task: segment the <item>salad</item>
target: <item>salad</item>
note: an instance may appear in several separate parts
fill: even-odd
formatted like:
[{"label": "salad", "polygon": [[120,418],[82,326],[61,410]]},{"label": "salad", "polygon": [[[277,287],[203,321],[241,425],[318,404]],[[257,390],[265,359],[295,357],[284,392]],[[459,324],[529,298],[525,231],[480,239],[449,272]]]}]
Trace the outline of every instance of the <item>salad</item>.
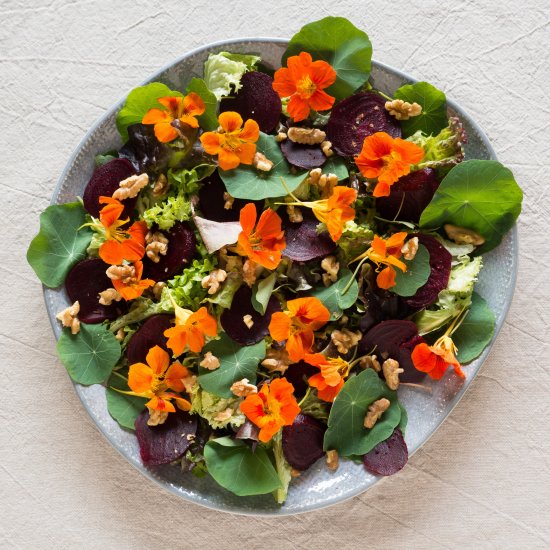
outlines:
[{"label": "salad", "polygon": [[497,161],[465,159],[466,134],[460,119],[448,116],[445,94],[426,82],[407,83],[388,95],[370,84],[371,44],[367,34],[342,17],[330,17],[305,25],[290,41],[278,67],[269,67],[253,51],[210,53],[201,78],[190,78],[186,89],[173,89],[159,81],[132,90],[115,118],[123,146],[95,156],[96,167],[81,197],[71,203],[50,205],[40,216],[40,232],[30,244],[27,259],[45,286],[65,289],[69,306],[56,316],[63,328],[57,347],[60,359],[75,383],[105,385],[109,414],[125,429],[135,431],[142,461],[148,468],[171,463],[185,475],[210,476],[220,485],[239,496],[270,494],[282,504],[293,479],[324,457],[326,468],[337,470],[340,460],[357,460],[370,473],[387,477],[402,469],[409,458],[405,441],[407,414],[399,399],[399,386],[407,385],[422,392],[428,380],[465,376],[469,362],[481,354],[493,337],[495,315],[474,288],[486,252],[498,246],[521,212],[522,193],[511,172]]}]

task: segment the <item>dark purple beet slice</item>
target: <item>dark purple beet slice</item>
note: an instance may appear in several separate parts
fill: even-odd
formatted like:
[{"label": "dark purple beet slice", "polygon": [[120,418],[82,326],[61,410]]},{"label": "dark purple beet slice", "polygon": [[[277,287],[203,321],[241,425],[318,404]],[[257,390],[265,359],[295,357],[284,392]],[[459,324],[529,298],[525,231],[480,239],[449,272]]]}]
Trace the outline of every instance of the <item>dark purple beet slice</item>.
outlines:
[{"label": "dark purple beet slice", "polygon": [[169,463],[181,457],[189,448],[194,438],[187,437],[196,435],[198,424],[196,415],[191,415],[187,412],[178,410],[174,413],[169,413],[168,417],[163,424],[156,426],[149,426],[147,422],[149,418],[149,412],[146,408],[137,418],[135,422],[135,428],[140,450],[140,454],[143,464],[147,466],[156,466]]},{"label": "dark purple beet slice", "polygon": [[[88,213],[94,217],[99,217],[99,212],[103,206],[99,202],[100,196],[106,196],[111,197],[118,188],[121,181],[137,173],[129,160],[121,158],[116,158],[95,169],[85,189],[83,196],[83,204]],[[122,201],[125,206],[123,213],[121,217],[123,219],[131,216],[138,197]]]},{"label": "dark purple beet slice", "polygon": [[119,151],[119,156],[129,160],[138,172],[152,172],[157,173],[162,171],[167,165],[173,150],[165,144],[160,143],[156,138],[154,134],[154,125],[136,124],[128,127],[128,134],[129,138],[125,145]]},{"label": "dark purple beet slice", "polygon": [[319,369],[314,366],[309,364],[304,361],[300,361],[297,363],[291,364],[285,372],[284,375],[288,381],[294,386],[294,393],[297,398],[300,398],[304,396],[308,388],[308,384],[307,379],[315,374],[319,373]]},{"label": "dark purple beet slice", "polygon": [[275,128],[279,121],[282,109],[281,101],[278,95],[272,88],[273,79],[268,75],[264,73],[255,71],[251,71],[244,74],[241,79],[242,86],[238,93],[232,98],[225,98],[221,101],[220,108],[220,112],[231,111],[235,111],[239,113],[245,121],[250,118],[255,120],[259,125],[261,131],[265,133],[271,133]]},{"label": "dark purple beet slice", "polygon": [[286,247],[283,252],[284,256],[294,261],[306,262],[314,260],[320,259],[333,252],[336,248],[336,243],[334,243],[327,232],[318,234],[316,229],[320,222],[313,215],[309,210],[302,209],[303,221],[298,223],[290,222],[285,211],[279,211],[282,219],[282,227],[285,232],[286,243]]},{"label": "dark purple beet slice", "polygon": [[422,308],[428,306],[437,300],[439,292],[446,288],[450,277],[452,257],[451,255],[436,238],[429,235],[420,234],[416,234],[420,244],[422,244],[427,248],[430,255],[430,262],[431,272],[428,281],[421,287],[417,291],[407,302],[411,307],[418,308]]},{"label": "dark purple beet slice", "polygon": [[106,275],[107,265],[100,259],[86,259],[76,264],[67,275],[65,282],[65,287],[71,303],[78,301],[80,306],[78,317],[81,322],[92,324],[114,319],[126,312],[127,306],[126,301],[114,302],[109,306],[99,304],[99,292],[113,287],[112,282]]},{"label": "dark purple beet slice", "polygon": [[320,458],[324,455],[323,444],[324,434],[326,430],[326,426],[320,421],[308,415],[299,414],[295,419],[292,425],[283,427],[282,436],[282,440],[283,452],[288,463],[294,468],[301,471],[307,470],[310,467]]},{"label": "dark purple beet slice", "polygon": [[380,443],[368,453],[363,456],[364,467],[372,474],[382,476],[389,476],[394,474],[401,470],[406,464],[408,460],[408,449],[400,429],[395,429],[392,435],[386,440]]},{"label": "dark purple beet slice", "polygon": [[310,170],[322,166],[326,162],[327,158],[322,151],[319,145],[311,145],[296,143],[289,139],[286,139],[280,143],[280,147],[283,154],[288,162],[289,163],[299,168]]},{"label": "dark purple beet slice", "polygon": [[337,104],[332,111],[327,126],[327,140],[331,141],[334,150],[339,154],[345,156],[354,156],[360,153],[365,137],[378,132],[385,132],[395,138],[401,136],[401,129],[398,121],[387,112],[384,107],[386,100],[375,92],[361,92],[351,96]]},{"label": "dark purple beet slice", "polygon": [[251,201],[235,198],[231,209],[224,209],[225,200],[224,195],[226,188],[218,173],[217,169],[213,174],[204,180],[199,191],[199,207],[204,218],[218,222],[239,221],[240,211],[248,202],[255,202],[258,218],[264,207],[264,201]]},{"label": "dark purple beet slice", "polygon": [[411,357],[411,352],[415,345],[424,341],[418,334],[416,325],[412,322],[407,320],[388,320],[380,323],[369,330],[362,339],[359,345],[359,353],[362,355],[369,353],[375,353],[381,363],[387,358],[391,358],[396,360],[404,371],[400,376],[401,382],[415,382],[423,379],[425,374],[415,369]]},{"label": "dark purple beet slice", "polygon": [[164,335],[163,332],[172,326],[173,316],[165,314],[158,314],[148,318],[138,330],[133,334],[128,343],[127,352],[128,363],[132,364],[146,361],[146,357],[150,349],[157,345],[168,351],[166,344],[167,339]]},{"label": "dark purple beet slice", "polygon": [[[281,307],[279,301],[273,296],[270,297],[266,310],[266,314],[262,315],[253,308],[252,303],[252,291],[248,286],[244,285],[235,294],[232,303],[231,308],[224,311],[221,316],[220,321],[223,328],[230,338],[239,343],[246,346],[255,344],[263,339],[269,332],[268,327],[273,313],[281,311]],[[250,329],[244,322],[242,318],[246,315],[250,315],[253,323]]]},{"label": "dark purple beet slice", "polygon": [[144,273],[143,278],[149,278],[155,281],[165,281],[180,273],[183,269],[189,265],[195,256],[196,252],[196,240],[194,232],[189,225],[183,222],[176,222],[170,230],[162,232],[168,239],[168,250],[165,256],[160,255],[160,260],[157,264],[153,262],[145,256],[143,261],[144,269]]},{"label": "dark purple beet slice", "polygon": [[402,177],[391,186],[391,191],[389,196],[376,199],[376,208],[381,217],[391,220],[395,219],[417,223],[423,211],[431,200],[439,185],[435,170],[430,168],[426,168],[411,173]]}]

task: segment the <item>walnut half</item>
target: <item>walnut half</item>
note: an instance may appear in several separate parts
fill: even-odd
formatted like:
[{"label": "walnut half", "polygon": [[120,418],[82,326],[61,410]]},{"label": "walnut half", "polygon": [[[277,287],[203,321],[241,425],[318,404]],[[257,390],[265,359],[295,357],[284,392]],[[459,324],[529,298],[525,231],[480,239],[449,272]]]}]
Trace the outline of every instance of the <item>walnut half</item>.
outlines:
[{"label": "walnut half", "polygon": [[470,244],[475,246],[479,246],[485,243],[485,238],[472,230],[462,227],[457,226],[450,224],[444,224],[444,229],[449,239],[453,241],[458,244]]},{"label": "walnut half", "polygon": [[390,404],[389,400],[385,398],[381,398],[371,404],[368,408],[367,413],[364,420],[364,427],[368,429],[372,429],[376,423],[381,417],[385,411],[389,408]]},{"label": "walnut half", "polygon": [[388,359],[384,361],[382,367],[382,371],[385,377],[386,383],[391,390],[397,390],[399,386],[399,374],[403,373],[404,369],[400,368],[399,364],[396,360],[392,359]]},{"label": "walnut half", "polygon": [[56,315],[56,318],[62,323],[63,327],[67,327],[70,328],[73,335],[78,333],[80,330],[80,322],[77,316],[80,309],[80,305],[78,301],[75,301],[71,306],[63,310]]}]

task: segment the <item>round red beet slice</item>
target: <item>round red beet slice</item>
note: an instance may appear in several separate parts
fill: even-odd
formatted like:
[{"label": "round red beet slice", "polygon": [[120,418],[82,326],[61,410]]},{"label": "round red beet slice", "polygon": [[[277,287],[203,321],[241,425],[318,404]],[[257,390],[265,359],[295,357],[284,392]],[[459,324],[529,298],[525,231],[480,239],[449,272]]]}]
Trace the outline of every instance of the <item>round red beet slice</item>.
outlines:
[{"label": "round red beet slice", "polygon": [[420,309],[428,306],[437,300],[439,292],[446,288],[450,278],[452,257],[451,255],[436,238],[430,235],[416,234],[420,244],[422,244],[427,248],[430,255],[430,261],[431,272],[428,281],[421,287],[417,291],[407,302],[411,307]]},{"label": "round red beet slice", "polygon": [[363,355],[368,353],[372,353],[376,354],[380,363],[389,358],[395,359],[404,370],[400,377],[401,382],[415,382],[423,379],[426,374],[415,369],[411,357],[411,352],[415,345],[424,341],[422,337],[418,335],[417,328],[413,322],[405,320],[388,320],[377,324],[367,332],[360,342],[359,347],[359,353]]},{"label": "round red beet slice", "polygon": [[320,421],[310,416],[302,414],[298,414],[292,425],[283,427],[282,438],[283,453],[288,463],[294,468],[301,471],[307,470],[310,467],[320,458],[324,455],[323,444],[324,434],[326,430],[326,426]]},{"label": "round red beet slice", "polygon": [[395,138],[401,136],[401,129],[398,121],[389,114],[384,107],[386,100],[377,93],[372,92],[361,92],[353,95],[337,104],[332,111],[327,126],[327,140],[331,141],[334,150],[339,154],[345,156],[353,156],[360,153],[365,137],[378,132],[385,132]]},{"label": "round red beet slice", "polygon": [[307,380],[309,378],[315,374],[319,373],[319,369],[314,366],[309,364],[304,361],[300,361],[297,363],[291,364],[285,372],[284,375],[288,381],[294,386],[294,393],[296,397],[300,398],[304,396],[309,386]]},{"label": "round red beet slice", "polygon": [[395,429],[391,436],[386,440],[380,443],[369,452],[363,456],[363,462],[366,470],[375,475],[384,476],[389,476],[394,474],[401,470],[406,464],[408,460],[408,449],[400,429]]},{"label": "round red beet slice", "polygon": [[155,263],[145,256],[143,261],[144,269],[144,273],[143,278],[149,278],[155,281],[165,281],[180,273],[183,269],[189,265],[195,256],[196,252],[196,238],[194,232],[189,225],[183,222],[176,222],[170,230],[162,232],[168,239],[168,250],[165,256],[161,255],[159,263]]},{"label": "round red beet slice", "polygon": [[386,197],[381,197],[376,199],[376,208],[381,217],[391,220],[395,219],[417,223],[423,211],[431,200],[439,185],[435,170],[430,168],[426,168],[411,173],[398,179],[391,187],[390,195]]},{"label": "round red beet slice", "polygon": [[282,109],[281,101],[278,95],[272,88],[273,79],[268,75],[264,73],[255,71],[251,71],[244,74],[241,79],[241,88],[235,96],[231,98],[225,98],[221,101],[220,108],[220,112],[231,111],[235,111],[241,115],[244,121],[248,119],[254,119],[258,124],[262,132],[267,133],[271,133],[275,128],[279,121]]},{"label": "round red beet slice", "polygon": [[169,352],[166,343],[167,339],[164,335],[163,332],[172,326],[173,316],[165,314],[158,314],[148,318],[138,330],[133,334],[128,343],[127,352],[128,363],[132,364],[140,362],[146,362],[146,357],[150,349],[157,345]]},{"label": "round red beet slice", "polygon": [[280,143],[281,150],[287,161],[292,165],[302,169],[311,170],[315,168],[323,166],[327,159],[319,145],[311,145],[296,143],[289,139],[286,139]]},{"label": "round red beet slice", "polygon": [[225,209],[225,204],[226,200],[224,196],[226,189],[225,185],[221,179],[217,170],[213,174],[204,180],[199,191],[199,207],[204,218],[218,222],[238,221],[240,216],[240,211],[247,203],[252,202],[256,205],[256,209],[259,217],[264,207],[264,201],[251,201],[240,199],[234,199],[231,209]]},{"label": "round red beet slice", "polygon": [[[273,313],[282,310],[279,301],[274,296],[270,296],[265,315],[262,315],[253,308],[252,303],[252,294],[251,290],[248,286],[244,285],[235,293],[230,309],[225,310],[222,314],[220,320],[222,327],[229,337],[240,344],[247,346],[257,343],[263,339],[269,332],[268,327]],[[249,328],[245,323],[243,319],[245,315],[250,315],[253,325]]]},{"label": "round red beet slice", "polygon": [[109,307],[99,304],[99,293],[113,286],[111,281],[106,274],[106,270],[109,266],[100,259],[86,259],[76,264],[69,272],[65,281],[65,287],[71,303],[78,301],[80,305],[78,316],[79,320],[84,323],[94,324],[114,319],[126,312],[127,306],[125,301],[113,302]]},{"label": "round red beet slice", "polygon": [[[100,196],[106,196],[111,197],[118,188],[121,181],[137,173],[129,160],[122,158],[116,158],[95,169],[85,189],[83,196],[83,203],[85,208],[90,215],[97,218],[103,205],[99,203]],[[130,199],[123,200],[125,207],[121,218],[123,219],[131,216],[137,200],[137,197]]]},{"label": "round red beet slice", "polygon": [[327,232],[317,233],[317,227],[320,223],[309,210],[302,209],[303,221],[298,223],[290,222],[285,212],[279,211],[282,219],[282,227],[285,232],[286,246],[283,252],[284,256],[294,261],[305,262],[320,259],[331,253],[336,249],[336,245]]},{"label": "round red beet slice", "polygon": [[166,464],[178,459],[187,451],[191,444],[196,434],[198,425],[197,416],[178,410],[174,413],[169,413],[168,417],[163,424],[156,426],[149,426],[147,422],[149,418],[149,412],[146,408],[137,418],[135,422],[135,428],[140,450],[140,454],[143,464],[147,466],[156,466]]}]

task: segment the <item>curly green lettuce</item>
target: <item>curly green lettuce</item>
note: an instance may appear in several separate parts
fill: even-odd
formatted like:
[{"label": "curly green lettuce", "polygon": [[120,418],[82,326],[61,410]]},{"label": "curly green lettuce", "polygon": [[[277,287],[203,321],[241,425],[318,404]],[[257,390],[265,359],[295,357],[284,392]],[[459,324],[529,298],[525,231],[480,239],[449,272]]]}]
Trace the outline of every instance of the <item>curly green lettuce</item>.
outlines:
[{"label": "curly green lettuce", "polygon": [[354,259],[368,248],[368,246],[374,235],[372,227],[368,222],[362,222],[358,224],[354,221],[348,221],[345,225],[342,235],[338,243],[340,249],[344,256],[344,259],[348,262]]},{"label": "curly green lettuce", "polygon": [[[229,424],[233,427],[238,427],[245,423],[246,418],[239,408],[242,398],[223,398],[210,393],[201,388],[199,384],[195,384],[191,392],[190,397],[192,406],[189,412],[197,414],[208,421],[209,424],[215,429],[226,428]],[[229,418],[222,420],[216,418],[218,414],[227,410],[228,408],[232,409],[233,413]]]},{"label": "curly green lettuce", "polygon": [[260,60],[260,56],[236,54],[225,52],[221,52],[217,54],[210,54],[204,66],[204,79],[210,91],[213,92],[218,100],[233,93],[238,91],[241,87],[240,81],[244,73],[255,69]]}]

